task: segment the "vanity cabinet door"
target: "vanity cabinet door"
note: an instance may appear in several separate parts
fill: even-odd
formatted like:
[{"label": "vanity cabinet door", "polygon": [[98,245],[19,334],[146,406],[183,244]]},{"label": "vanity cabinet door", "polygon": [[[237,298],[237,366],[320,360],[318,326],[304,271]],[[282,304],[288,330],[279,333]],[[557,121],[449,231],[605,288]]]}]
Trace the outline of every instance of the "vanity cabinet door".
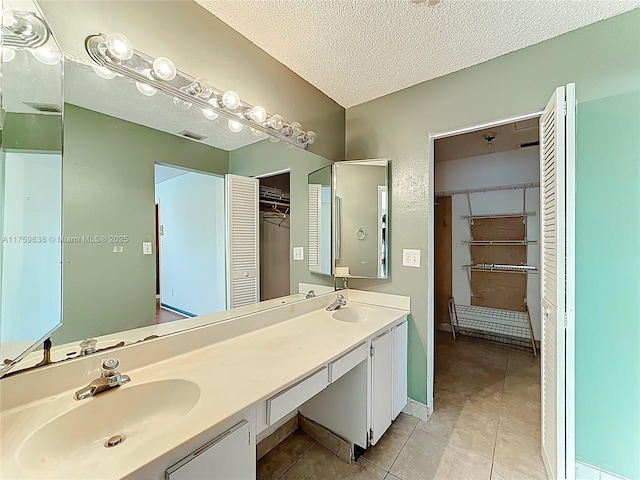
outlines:
[{"label": "vanity cabinet door", "polygon": [[393,407],[392,416],[394,420],[406,405],[408,400],[407,389],[407,366],[408,362],[407,355],[408,323],[407,320],[393,328],[394,345],[393,354]]},{"label": "vanity cabinet door", "polygon": [[166,480],[200,480],[204,479],[217,480],[244,480],[256,478],[256,448],[251,436],[250,425],[246,419],[239,423],[199,449],[166,471]]},{"label": "vanity cabinet door", "polygon": [[392,331],[389,331],[372,340],[372,345],[373,351],[371,362],[371,424],[370,441],[371,445],[375,445],[391,424],[392,420],[393,400],[393,351],[394,339]]}]

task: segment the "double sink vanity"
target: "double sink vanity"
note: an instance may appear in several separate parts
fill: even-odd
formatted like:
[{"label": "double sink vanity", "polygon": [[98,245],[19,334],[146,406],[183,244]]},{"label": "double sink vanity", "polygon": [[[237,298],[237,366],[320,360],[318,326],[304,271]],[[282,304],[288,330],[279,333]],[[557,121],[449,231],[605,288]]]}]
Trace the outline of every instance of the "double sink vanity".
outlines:
[{"label": "double sink vanity", "polygon": [[[117,349],[40,368],[3,379],[1,397],[1,478],[6,479],[21,478],[147,478],[192,479],[199,478],[234,479],[254,479],[256,474],[256,441],[275,429],[281,421],[297,411],[350,443],[352,457],[377,441],[407,403],[407,317],[410,307],[409,298],[354,290],[341,291],[347,303],[330,312],[326,309],[338,299],[335,292]],[[101,366],[108,357],[118,358],[117,370],[131,381],[76,401],[74,395],[100,376]]]}]

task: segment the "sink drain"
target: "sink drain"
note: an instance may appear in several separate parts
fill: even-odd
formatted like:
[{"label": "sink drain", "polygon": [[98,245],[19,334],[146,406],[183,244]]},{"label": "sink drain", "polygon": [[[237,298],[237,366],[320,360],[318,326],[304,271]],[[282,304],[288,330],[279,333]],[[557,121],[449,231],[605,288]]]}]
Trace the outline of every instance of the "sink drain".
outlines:
[{"label": "sink drain", "polygon": [[105,442],[104,447],[109,448],[114,447],[124,442],[125,438],[123,435],[115,435],[110,438]]}]

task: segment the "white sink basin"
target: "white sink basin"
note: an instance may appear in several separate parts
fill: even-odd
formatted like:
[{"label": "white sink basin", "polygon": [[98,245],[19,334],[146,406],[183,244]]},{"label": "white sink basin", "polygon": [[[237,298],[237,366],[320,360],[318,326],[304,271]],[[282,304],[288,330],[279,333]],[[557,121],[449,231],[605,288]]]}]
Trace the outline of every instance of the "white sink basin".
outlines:
[{"label": "white sink basin", "polygon": [[[78,401],[76,407],[52,419],[27,438],[17,453],[18,461],[26,468],[37,470],[49,470],[63,468],[67,466],[71,468],[87,459],[106,458],[107,452],[127,448],[127,442],[133,443],[154,436],[170,427],[172,423],[187,414],[196,404],[200,397],[200,388],[193,382],[182,380],[165,380],[134,385],[135,378],[130,384],[101,393],[94,397]],[[124,435],[124,441],[119,445],[109,448],[105,448],[105,441],[116,435]],[[108,472],[107,464],[104,472]]]},{"label": "white sink basin", "polygon": [[374,313],[375,309],[367,307],[360,307],[362,306],[354,307],[346,306],[340,308],[336,310],[332,313],[332,317],[336,320],[344,322],[353,323],[358,323],[367,321]]}]

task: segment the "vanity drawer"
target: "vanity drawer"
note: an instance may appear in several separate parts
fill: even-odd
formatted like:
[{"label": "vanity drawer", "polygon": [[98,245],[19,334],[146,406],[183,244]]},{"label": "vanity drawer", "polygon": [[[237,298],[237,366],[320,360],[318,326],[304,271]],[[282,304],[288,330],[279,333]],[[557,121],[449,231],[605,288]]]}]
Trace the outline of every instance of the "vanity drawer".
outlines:
[{"label": "vanity drawer", "polygon": [[267,422],[270,426],[328,386],[328,370],[326,366],[284,390],[267,400]]},{"label": "vanity drawer", "polygon": [[367,358],[367,343],[363,341],[363,343],[353,348],[353,349],[329,364],[329,380],[331,383],[337,380]]}]

